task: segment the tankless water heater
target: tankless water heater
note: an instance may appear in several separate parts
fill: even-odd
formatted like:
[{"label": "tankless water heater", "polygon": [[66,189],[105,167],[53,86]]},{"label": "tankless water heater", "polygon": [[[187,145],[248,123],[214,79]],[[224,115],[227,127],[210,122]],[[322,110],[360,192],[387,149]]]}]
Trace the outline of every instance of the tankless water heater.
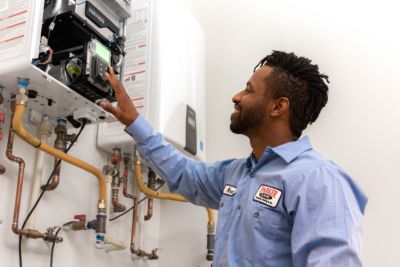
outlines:
[{"label": "tankless water heater", "polygon": [[[194,158],[205,159],[205,93],[204,35],[201,29],[193,17],[182,7],[174,1],[156,0],[141,0],[136,2],[132,7],[131,18],[127,21],[126,42],[125,47],[127,54],[125,58],[123,78],[124,85],[138,110],[153,125],[155,129],[163,134],[169,142],[173,143],[176,147]],[[116,147],[126,150],[133,149],[134,142],[130,136],[123,131],[124,126],[115,120],[99,124],[98,131],[98,146],[108,151]]]}]

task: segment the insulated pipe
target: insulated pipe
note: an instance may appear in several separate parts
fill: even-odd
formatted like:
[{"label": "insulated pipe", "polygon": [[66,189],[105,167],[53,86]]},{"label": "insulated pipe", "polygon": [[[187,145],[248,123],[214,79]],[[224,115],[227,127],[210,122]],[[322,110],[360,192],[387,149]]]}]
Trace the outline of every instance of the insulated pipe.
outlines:
[{"label": "insulated pipe", "polygon": [[20,90],[17,96],[17,102],[16,109],[12,123],[14,131],[24,140],[33,146],[69,163],[95,175],[99,183],[99,194],[98,209],[97,220],[100,226],[96,230],[96,248],[104,248],[104,238],[106,221],[105,204],[106,200],[105,179],[101,171],[89,164],[77,158],[54,148],[45,143],[43,143],[38,139],[26,131],[23,126],[23,117],[26,106],[25,106],[28,99],[25,93],[29,82],[19,79]]},{"label": "insulated pipe", "polygon": [[[31,196],[29,204],[29,210],[33,207],[37,199],[39,194],[43,171],[44,163],[44,158],[45,154],[42,150],[37,150],[36,162],[34,171],[34,175],[31,192]],[[52,125],[47,116],[44,116],[39,127],[39,133],[41,142],[47,142],[47,140],[51,134],[52,129]],[[27,223],[27,229],[35,229],[36,213],[32,213]]]},{"label": "insulated pipe", "polygon": [[[141,163],[139,154],[136,149],[134,157],[134,166],[135,178],[139,188],[141,192],[142,192],[148,196],[160,199],[166,199],[184,202],[188,201],[182,196],[178,194],[170,194],[160,193],[156,191],[150,189],[146,187],[142,179],[141,168]],[[208,216],[207,235],[207,250],[208,248],[207,259],[212,261],[214,246],[214,237],[215,225],[213,212],[211,208],[206,208]]]},{"label": "insulated pipe", "polygon": [[139,158],[138,152],[135,152],[134,159],[134,169],[135,179],[138,186],[141,192],[142,192],[149,197],[151,197],[159,199],[166,199],[183,202],[187,202],[187,200],[182,196],[178,194],[173,194],[163,193],[156,191],[150,189],[150,188],[146,187],[142,178],[141,171],[141,162]]}]

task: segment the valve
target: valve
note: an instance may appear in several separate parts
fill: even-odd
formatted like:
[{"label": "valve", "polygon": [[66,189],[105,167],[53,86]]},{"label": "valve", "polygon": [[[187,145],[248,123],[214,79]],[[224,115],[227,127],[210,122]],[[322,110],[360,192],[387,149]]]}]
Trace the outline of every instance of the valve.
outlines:
[{"label": "valve", "polygon": [[75,214],[74,219],[76,219],[81,222],[86,222],[86,215],[82,214],[78,215],[76,215]]}]

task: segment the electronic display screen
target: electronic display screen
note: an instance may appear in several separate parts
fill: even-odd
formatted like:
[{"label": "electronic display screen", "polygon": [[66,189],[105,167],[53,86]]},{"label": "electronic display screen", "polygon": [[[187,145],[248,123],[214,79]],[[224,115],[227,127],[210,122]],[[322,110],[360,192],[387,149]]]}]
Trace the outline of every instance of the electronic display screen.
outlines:
[{"label": "electronic display screen", "polygon": [[195,120],[193,118],[189,117],[188,116],[188,121],[189,125],[193,126],[191,127],[196,127],[195,124]]},{"label": "electronic display screen", "polygon": [[95,41],[95,54],[105,61],[108,64],[110,64],[111,52],[103,45],[98,41]]}]

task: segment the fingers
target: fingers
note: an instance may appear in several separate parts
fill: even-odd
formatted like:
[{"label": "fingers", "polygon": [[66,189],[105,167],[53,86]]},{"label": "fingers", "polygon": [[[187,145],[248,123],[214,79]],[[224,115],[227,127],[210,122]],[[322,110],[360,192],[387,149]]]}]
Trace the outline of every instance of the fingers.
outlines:
[{"label": "fingers", "polygon": [[118,109],[113,106],[110,102],[106,101],[101,101],[99,104],[103,109],[109,112],[114,115],[114,116],[118,118],[119,114],[119,113]]},{"label": "fingers", "polygon": [[109,69],[109,72],[106,72],[105,75],[106,79],[115,90],[120,90],[123,89],[119,86],[121,85],[118,79],[118,78],[112,70],[111,66]]},{"label": "fingers", "polygon": [[106,80],[108,81],[113,88],[115,92],[116,97],[118,101],[122,100],[123,101],[129,100],[129,97],[124,87],[120,81],[119,81],[118,77],[111,66],[108,67],[108,72],[105,73]]}]

